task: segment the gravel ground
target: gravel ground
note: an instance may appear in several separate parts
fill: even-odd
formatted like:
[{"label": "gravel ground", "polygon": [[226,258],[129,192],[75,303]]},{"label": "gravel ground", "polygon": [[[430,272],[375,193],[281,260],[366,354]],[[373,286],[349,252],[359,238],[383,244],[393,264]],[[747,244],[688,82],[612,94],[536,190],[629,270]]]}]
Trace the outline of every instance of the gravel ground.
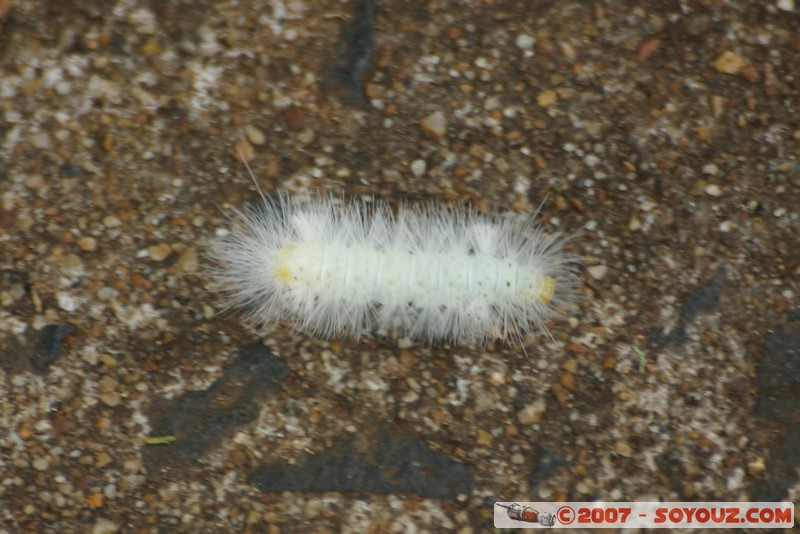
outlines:
[{"label": "gravel ground", "polygon": [[[0,1],[0,532],[480,532],[490,529],[494,500],[799,500],[800,454],[800,6],[793,0],[593,1],[436,0],[429,1],[247,0]],[[259,332],[245,328],[236,314],[221,312],[205,273],[210,242],[226,228],[231,210],[259,200],[242,159],[265,190],[326,191],[404,201],[468,202],[485,211],[533,212],[540,206],[544,228],[577,234],[569,250],[583,259],[580,298],[566,320],[550,324],[555,340],[532,336],[524,353],[499,341],[485,346],[422,346],[392,339],[318,340],[279,324]]]}]

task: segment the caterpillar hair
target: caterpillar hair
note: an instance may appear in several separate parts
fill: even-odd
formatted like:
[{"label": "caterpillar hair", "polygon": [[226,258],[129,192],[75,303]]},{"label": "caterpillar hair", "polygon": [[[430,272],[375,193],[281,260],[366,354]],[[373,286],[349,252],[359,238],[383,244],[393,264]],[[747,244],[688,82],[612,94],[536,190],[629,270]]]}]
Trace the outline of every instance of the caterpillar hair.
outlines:
[{"label": "caterpillar hair", "polygon": [[359,337],[367,333],[391,333],[426,341],[481,342],[499,338],[517,342],[534,329],[549,335],[546,324],[575,293],[574,258],[563,251],[565,240],[557,234],[547,235],[534,221],[534,216],[480,214],[466,206],[451,208],[434,205],[403,205],[395,215],[384,201],[344,200],[325,194],[302,202],[280,192],[269,198],[262,194],[263,204],[235,213],[232,230],[215,244],[211,254],[213,287],[221,293],[225,307],[243,308],[247,321],[258,326],[290,319],[296,327],[318,337]]}]

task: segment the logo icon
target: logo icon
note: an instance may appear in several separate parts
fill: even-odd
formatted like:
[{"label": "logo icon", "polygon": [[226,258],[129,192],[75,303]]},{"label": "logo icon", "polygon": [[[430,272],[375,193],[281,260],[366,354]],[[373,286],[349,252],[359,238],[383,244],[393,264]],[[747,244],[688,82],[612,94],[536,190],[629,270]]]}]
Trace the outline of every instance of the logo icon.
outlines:
[{"label": "logo icon", "polygon": [[554,514],[547,512],[541,512],[535,509],[515,503],[508,505],[496,503],[497,506],[506,509],[509,519],[530,523],[537,523],[540,525],[550,527],[554,526],[556,519]]}]

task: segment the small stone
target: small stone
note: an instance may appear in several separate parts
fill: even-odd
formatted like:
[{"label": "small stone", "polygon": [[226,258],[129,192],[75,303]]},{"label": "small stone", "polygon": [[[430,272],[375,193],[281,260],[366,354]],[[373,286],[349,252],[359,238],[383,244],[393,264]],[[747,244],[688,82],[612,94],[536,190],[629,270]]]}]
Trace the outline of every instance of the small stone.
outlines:
[{"label": "small stone", "polygon": [[488,432],[482,429],[477,430],[476,444],[483,446],[488,446],[492,445],[493,441],[493,436]]},{"label": "small stone", "polygon": [[719,72],[727,74],[736,74],[740,72],[744,66],[744,60],[742,57],[731,51],[725,51],[715,60],[714,65]]},{"label": "small stone", "polygon": [[569,391],[573,391],[575,388],[575,375],[571,373],[567,372],[561,374],[559,378],[559,382],[563,387]]},{"label": "small stone", "polygon": [[77,240],[77,244],[80,249],[86,252],[93,252],[97,250],[97,242],[95,238],[91,237],[82,237]]},{"label": "small stone", "polygon": [[594,167],[601,161],[599,157],[598,157],[594,155],[590,154],[584,157],[584,162],[588,167],[592,168]]},{"label": "small stone", "polygon": [[106,353],[102,353],[99,358],[101,363],[106,366],[111,367],[116,367],[119,363],[117,359],[113,356]]},{"label": "small stone", "polygon": [[196,273],[199,268],[198,256],[195,248],[186,248],[180,255],[174,267],[179,271],[186,273]]},{"label": "small stone", "polygon": [[119,531],[120,526],[106,518],[99,518],[93,525],[91,530],[91,534],[114,534]]},{"label": "small stone", "polygon": [[104,494],[97,492],[99,493],[94,493],[86,497],[86,502],[89,508],[99,508],[103,506],[104,500]]},{"label": "small stone", "polygon": [[59,308],[65,311],[69,312],[73,312],[77,310],[78,306],[78,302],[69,294],[65,292],[59,292],[57,295],[57,300]]},{"label": "small stone", "polygon": [[305,129],[308,124],[308,120],[302,108],[292,105],[287,108],[283,111],[283,115],[288,127],[292,130],[299,131]]},{"label": "small stone", "polygon": [[795,7],[795,0],[778,0],[777,4],[777,8],[783,11],[789,12],[794,11]]},{"label": "small stone", "polygon": [[750,475],[754,476],[766,470],[766,465],[765,461],[763,457],[760,457],[755,460],[747,464],[747,470]]},{"label": "small stone", "polygon": [[235,160],[241,163],[246,163],[252,160],[255,156],[255,151],[251,143],[244,139],[239,139],[234,144],[232,150],[232,154]]},{"label": "small stone", "polygon": [[588,268],[587,270],[591,277],[597,280],[603,279],[606,275],[608,271],[608,266],[604,265],[596,265]]},{"label": "small stone", "polygon": [[545,409],[545,404],[543,400],[538,400],[527,405],[517,413],[517,420],[523,425],[529,425],[540,422]]},{"label": "small stone", "polygon": [[61,258],[60,267],[61,273],[72,278],[79,278],[85,274],[85,266],[80,257],[74,254],[70,254]]},{"label": "small stone", "polygon": [[259,129],[251,125],[247,125],[245,128],[245,133],[248,139],[252,144],[257,145],[262,145],[266,142],[266,137],[264,133]]},{"label": "small stone", "polygon": [[112,376],[105,376],[99,381],[98,388],[101,393],[106,393],[115,391],[119,386],[119,382]]},{"label": "small stone", "polygon": [[497,109],[501,106],[501,102],[499,96],[494,95],[486,99],[484,103],[484,108],[488,111],[492,110]]},{"label": "small stone", "polygon": [[413,391],[408,392],[402,396],[402,401],[405,403],[413,403],[419,400],[420,396],[417,392]]},{"label": "small stone", "polygon": [[725,100],[722,96],[718,95],[712,95],[710,98],[710,103],[713,114],[715,118],[720,118],[724,114],[725,108]]},{"label": "small stone", "polygon": [[102,402],[107,406],[112,408],[118,406],[121,402],[121,397],[118,393],[114,392],[107,393],[103,393],[98,396],[101,402]]},{"label": "small stone", "polygon": [[645,212],[649,212],[653,210],[657,205],[654,201],[650,200],[644,200],[639,206],[641,210]]},{"label": "small stone", "polygon": [[630,445],[626,442],[621,440],[616,442],[614,448],[615,452],[619,455],[627,458],[632,456],[633,451]]},{"label": "small stone", "polygon": [[122,224],[119,218],[113,215],[109,215],[104,217],[102,221],[104,226],[111,228],[118,227]]},{"label": "small stone", "polygon": [[491,65],[488,60],[484,57],[479,57],[475,60],[474,64],[479,68],[483,69],[487,69],[491,67]]},{"label": "small stone", "polygon": [[761,79],[761,75],[756,66],[752,64],[748,64],[744,66],[741,72],[744,77],[751,83],[757,83]]},{"label": "small stone", "polygon": [[718,174],[719,170],[718,166],[715,164],[711,163],[703,166],[702,169],[703,174],[714,176]]},{"label": "small stone", "polygon": [[171,246],[165,243],[163,244],[155,245],[148,247],[147,251],[150,259],[157,262],[160,262],[164,260],[169,256],[172,251]]},{"label": "small stone", "polygon": [[637,57],[638,61],[642,63],[646,61],[652,55],[660,49],[662,43],[660,39],[651,39],[644,42],[640,45],[638,50]]},{"label": "small stone", "polygon": [[48,469],[49,467],[49,463],[47,459],[43,458],[38,458],[33,461],[32,465],[36,470],[40,471],[44,471]]},{"label": "small stone", "polygon": [[310,145],[313,141],[315,137],[315,131],[310,128],[304,130],[297,135],[297,138],[300,143],[305,146]]},{"label": "small stone", "polygon": [[540,92],[536,97],[537,103],[541,106],[546,108],[550,107],[556,103],[557,99],[557,93],[553,90],[548,89]]},{"label": "small stone", "polygon": [[31,438],[33,435],[33,433],[30,427],[23,425],[22,425],[18,428],[17,433],[18,437],[23,440],[27,440]]},{"label": "small stone", "polygon": [[571,374],[577,374],[579,366],[578,360],[574,358],[570,358],[562,363],[559,367]]},{"label": "small stone", "polygon": [[714,184],[709,184],[705,189],[705,193],[713,197],[717,197],[721,196],[722,192],[721,188],[718,185]]},{"label": "small stone", "polygon": [[515,45],[519,48],[523,50],[528,50],[532,49],[536,42],[535,37],[527,34],[519,34],[515,40]]},{"label": "small stone", "polygon": [[96,454],[96,460],[95,465],[99,468],[104,467],[112,462],[112,458],[105,452],[101,451]]},{"label": "small stone", "polygon": [[444,113],[440,111],[438,111],[429,115],[423,119],[420,124],[424,132],[436,138],[442,138],[446,135],[447,129],[447,122]]},{"label": "small stone", "polygon": [[35,173],[27,176],[25,180],[25,185],[30,188],[34,190],[39,190],[44,187],[45,183],[44,179],[41,174]]},{"label": "small stone", "polygon": [[41,150],[45,150],[50,148],[51,144],[49,135],[45,132],[40,132],[33,136],[31,140],[34,147]]},{"label": "small stone", "polygon": [[424,175],[426,171],[427,166],[425,161],[421,159],[417,159],[411,163],[410,167],[411,171],[415,177],[420,177]]},{"label": "small stone", "polygon": [[703,143],[708,143],[711,139],[711,130],[706,125],[700,124],[695,129],[697,133],[698,140]]}]

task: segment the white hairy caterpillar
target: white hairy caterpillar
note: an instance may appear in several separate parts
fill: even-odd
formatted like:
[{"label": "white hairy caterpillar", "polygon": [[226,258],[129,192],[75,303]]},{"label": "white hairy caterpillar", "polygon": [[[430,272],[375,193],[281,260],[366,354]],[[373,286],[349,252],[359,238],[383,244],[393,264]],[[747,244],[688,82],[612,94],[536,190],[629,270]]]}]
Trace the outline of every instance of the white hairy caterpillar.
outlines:
[{"label": "white hairy caterpillar", "polygon": [[573,258],[562,251],[564,240],[555,235],[547,237],[529,216],[480,215],[466,207],[451,209],[432,205],[401,207],[395,216],[385,202],[343,201],[327,195],[303,202],[282,193],[236,215],[233,230],[216,244],[211,256],[216,265],[211,274],[226,306],[245,308],[247,321],[260,325],[289,319],[300,329],[321,337],[347,336],[357,338],[368,332],[395,333],[417,339],[479,342],[497,338],[518,340],[535,328],[549,335],[544,322],[557,314],[556,305],[569,299],[574,289]]}]

